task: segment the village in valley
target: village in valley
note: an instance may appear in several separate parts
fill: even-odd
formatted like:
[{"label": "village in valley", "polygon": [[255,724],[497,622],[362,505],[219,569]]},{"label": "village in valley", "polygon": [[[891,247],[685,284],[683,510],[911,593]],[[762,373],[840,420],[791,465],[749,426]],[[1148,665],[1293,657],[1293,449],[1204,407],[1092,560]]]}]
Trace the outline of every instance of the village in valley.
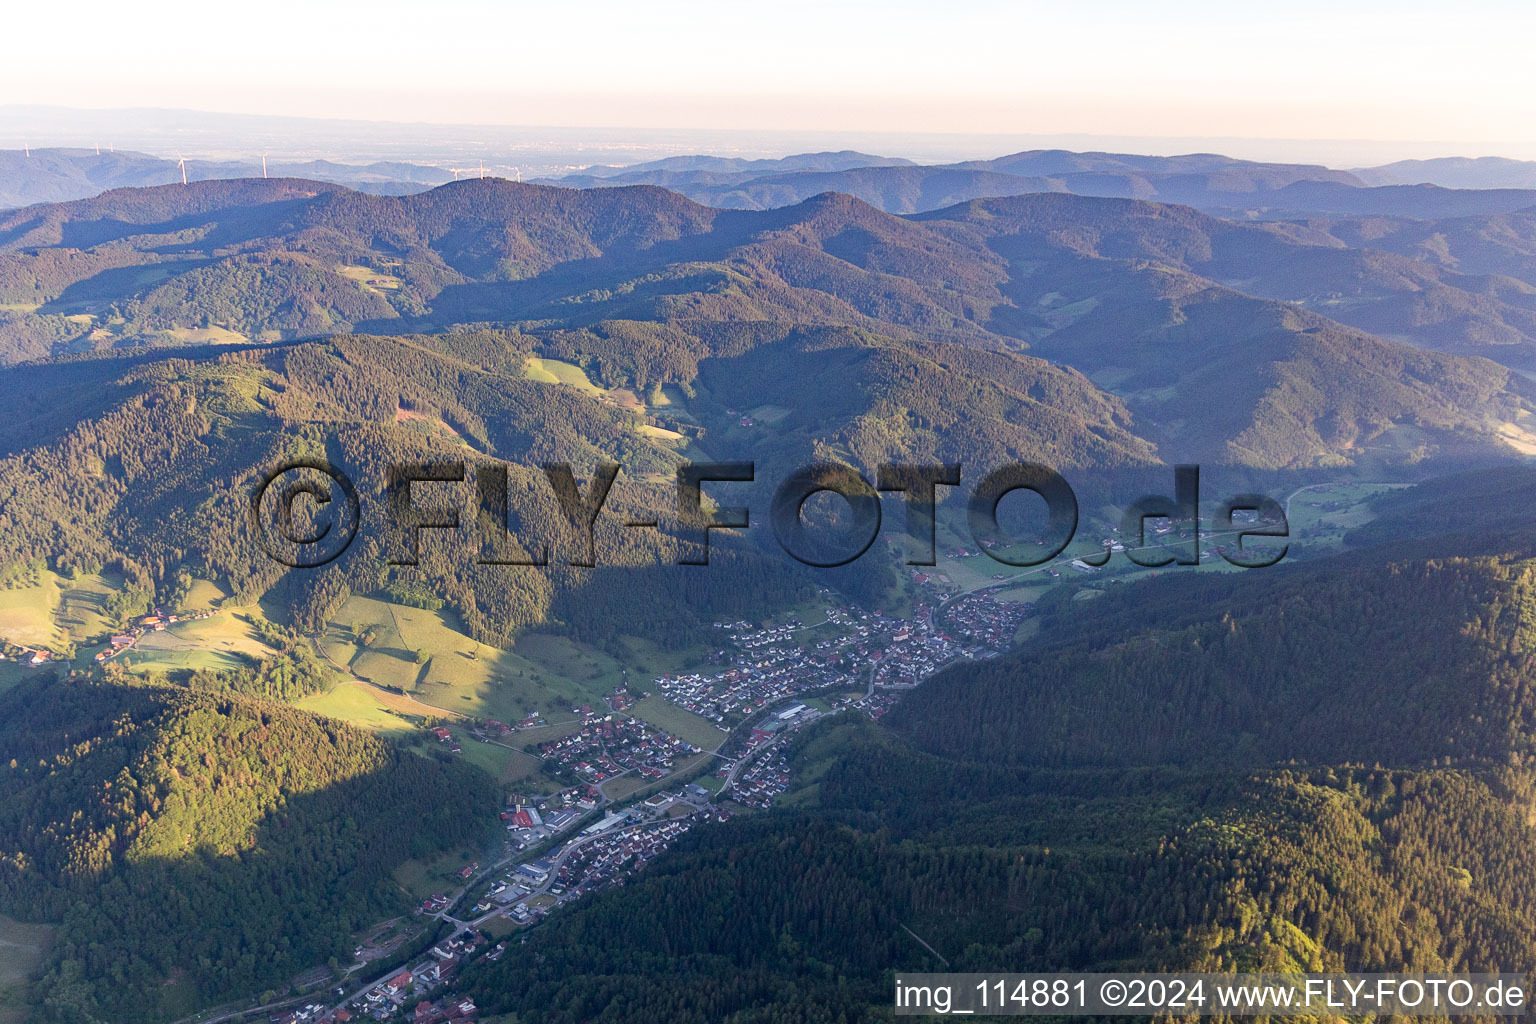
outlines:
[{"label": "village in valley", "polygon": [[[504,796],[494,846],[396,873],[415,910],[360,934],[352,962],[304,972],[273,1004],[208,1010],[185,1024],[266,1019],[281,1024],[400,1020],[428,1024],[484,1020],[457,984],[465,965],[517,955],[526,933],[568,905],[624,883],[690,831],[743,814],[765,813],[792,785],[789,739],[825,717],[852,712],[879,719],[912,688],[951,663],[996,657],[1031,635],[1034,604],[1049,590],[1065,586],[1067,599],[1087,599],[1138,570],[1125,564],[1104,572],[1078,551],[1021,571],[971,546],[952,543],[940,547],[937,566],[904,565],[889,608],[861,608],[827,590],[777,620],[715,622],[699,645],[677,656],[637,655],[629,664],[556,637],[524,637],[513,652],[480,645],[453,627],[443,612],[351,597],[326,635],[313,643],[316,655],[345,674],[330,692],[297,700],[299,706],[374,730],[424,755],[463,759],[499,778]],[[63,659],[130,672],[164,672],[250,665],[300,639],[266,620],[257,606],[233,606],[209,584],[198,581],[178,607],[152,607],[116,624],[105,610],[79,615],[95,635],[72,637],[69,646],[7,643],[5,660],[23,670]],[[1161,524],[1156,539],[1177,542],[1189,524]],[[68,580],[53,585],[68,607]],[[1123,552],[1111,535],[1103,546]]]},{"label": "village in valley", "polygon": [[[642,684],[652,698],[621,684],[601,701],[572,709],[580,718],[556,738],[542,738],[526,747],[555,785],[508,791],[500,819],[505,841],[492,861],[471,860],[454,872],[453,887],[421,897],[416,916],[448,937],[388,969],[362,959],[325,1001],[312,1001],[268,1015],[281,1024],[362,1020],[475,1021],[477,1010],[454,988],[461,969],[476,960],[515,956],[524,933],[571,903],[624,883],[692,829],[767,810],[791,783],[787,745],[800,730],[830,715],[854,711],[878,717],[921,679],[955,660],[991,657],[1010,648],[1029,606],[978,594],[947,595],[914,572],[910,613],[897,617],[843,603],[822,592],[820,621],[715,623],[706,666],[693,671],[658,674]],[[548,718],[536,712],[515,722],[479,720],[454,730],[433,724],[426,735],[448,751],[463,751],[463,742],[517,746],[520,737],[548,735]],[[703,748],[631,713],[638,702],[657,698],[719,727],[713,749]],[[604,786],[628,778],[646,785],[617,796]]]}]

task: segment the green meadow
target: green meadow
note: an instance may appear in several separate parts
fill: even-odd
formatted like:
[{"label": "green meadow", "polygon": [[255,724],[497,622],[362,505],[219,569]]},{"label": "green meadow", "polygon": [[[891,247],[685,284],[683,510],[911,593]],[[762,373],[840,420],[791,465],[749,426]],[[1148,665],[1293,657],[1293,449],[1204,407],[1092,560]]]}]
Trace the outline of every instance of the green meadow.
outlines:
[{"label": "green meadow", "polygon": [[54,938],[54,929],[51,925],[22,923],[6,916],[0,916],[0,1024],[22,1024],[28,1017],[24,1001],[26,983],[39,968]]}]

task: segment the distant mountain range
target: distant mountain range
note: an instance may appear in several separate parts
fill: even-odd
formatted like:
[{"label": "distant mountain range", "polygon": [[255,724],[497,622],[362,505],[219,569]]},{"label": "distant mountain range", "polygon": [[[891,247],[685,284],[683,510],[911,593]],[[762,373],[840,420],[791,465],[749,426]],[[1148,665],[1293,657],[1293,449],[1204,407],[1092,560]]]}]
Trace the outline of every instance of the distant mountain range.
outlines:
[{"label": "distant mountain range", "polygon": [[1376,167],[1358,169],[1354,173],[1364,183],[1370,185],[1413,184],[1427,183],[1453,188],[1484,189],[1497,188],[1536,189],[1536,161],[1526,161],[1497,157],[1465,158],[1446,158],[1400,161]]},{"label": "distant mountain range", "polygon": [[[1262,163],[1207,153],[1168,157],[1058,150],[1027,151],[993,159],[934,165],[846,150],[792,155],[777,159],[751,159],[698,155],[673,157],[627,166],[600,166],[544,182],[579,188],[655,184],[716,208],[761,210],[790,206],[825,192],[845,192],[892,214],[923,213],[975,199],[1049,192],[1185,204],[1219,216],[1252,219],[1371,216],[1423,219],[1512,213],[1536,207],[1536,163],[1493,158],[1408,161],[1351,171],[1304,164]],[[100,153],[85,149],[0,151],[0,208],[87,198],[112,188],[172,184],[182,179],[176,160],[139,153]],[[375,194],[406,194],[455,179],[452,170],[397,161],[355,165],[319,160],[269,164],[266,175],[332,182]],[[263,177],[261,161],[187,161],[189,181]]]},{"label": "distant mountain range", "polygon": [[1357,171],[1336,170],[1316,165],[1252,162],[1208,153],[1167,157],[1038,149],[988,160],[924,166],[854,153],[803,154],[778,160],[730,160],[706,157],[675,158],[551,179],[556,184],[582,188],[637,184],[661,185],[708,205],[737,209],[764,209],[790,205],[826,191],[844,192],[893,213],[923,213],[973,199],[1047,192],[1180,203],[1224,216],[1268,219],[1313,216],[1380,215],[1425,218],[1513,212],[1536,206],[1536,164],[1513,161],[1412,161]]},{"label": "distant mountain range", "polygon": [[[32,150],[0,150],[0,209],[87,198],[111,189],[171,184],[182,181],[178,161],[137,152],[98,152],[92,149],[36,149]],[[323,160],[281,163],[273,160],[265,169],[259,159],[251,161],[186,161],[186,177],[191,181],[271,177],[298,177],[341,183],[357,190],[387,194],[404,194],[453,180],[454,174],[436,167],[396,162],[377,162],[365,165],[349,165]]]}]

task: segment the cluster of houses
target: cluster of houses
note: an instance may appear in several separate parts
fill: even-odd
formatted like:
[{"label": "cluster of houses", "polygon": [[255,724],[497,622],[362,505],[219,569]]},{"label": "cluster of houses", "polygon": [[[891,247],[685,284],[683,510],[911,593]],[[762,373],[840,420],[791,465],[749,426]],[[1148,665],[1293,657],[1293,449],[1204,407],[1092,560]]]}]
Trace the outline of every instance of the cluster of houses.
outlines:
[{"label": "cluster of houses", "polygon": [[874,693],[857,701],[857,706],[874,720],[879,721],[901,698],[903,691],[877,690]]},{"label": "cluster of houses", "polygon": [[647,778],[659,778],[673,771],[677,759],[697,753],[696,747],[637,718],[588,714],[581,730],[560,739],[540,744],[539,753],[547,762],[570,769],[585,782],[593,784],[629,771],[635,771]]},{"label": "cluster of houses", "polygon": [[1030,607],[1022,602],[1000,601],[985,593],[966,595],[945,607],[943,616],[945,632],[941,638],[962,641],[968,646],[967,655],[980,658],[990,652],[1001,652],[1009,649],[1019,628],[1030,613]]},{"label": "cluster of houses", "polygon": [[447,909],[452,903],[452,898],[444,894],[433,894],[422,902],[420,910],[424,914],[435,914]]},{"label": "cluster of houses", "polygon": [[757,808],[768,808],[774,799],[788,788],[790,780],[789,766],[782,746],[776,750],[760,757],[737,774],[723,794],[740,803]]},{"label": "cluster of houses", "polygon": [[621,832],[610,829],[598,839],[587,841],[565,858],[555,875],[551,892],[561,889],[556,895],[565,902],[616,884],[640,869],[666,849],[695,823],[697,815],[690,815],[667,819],[655,825]]},{"label": "cluster of houses", "polygon": [[[104,663],[133,648],[146,633],[165,630],[169,626],[179,622],[206,619],[218,613],[212,610],[193,613],[168,613],[163,609],[157,609],[142,618],[121,633],[110,636],[106,647],[94,655],[94,662]],[[22,645],[3,644],[0,660],[12,660],[30,667],[42,667],[53,663],[59,655],[47,648]]]},{"label": "cluster of houses", "polygon": [[110,637],[106,648],[95,655],[94,659],[97,663],[108,661],[133,648],[146,633],[165,630],[168,626],[187,621],[195,621],[209,618],[218,613],[214,609],[193,613],[169,613],[157,607],[153,612],[142,617],[124,632]]},{"label": "cluster of houses", "polygon": [[[500,910],[500,916],[520,925],[530,925],[565,903],[622,882],[672,845],[678,837],[703,818],[724,821],[729,815],[711,808],[703,813],[680,792],[644,805],[656,817],[647,823],[639,809],[618,813],[586,832],[581,839],[550,857],[522,864],[492,884],[473,912],[484,913]],[[468,939],[443,942],[432,950],[432,958],[382,979],[335,1014],[314,1018],[317,1024],[348,1021],[366,1017],[379,1020],[397,1019],[415,1024],[473,1024],[477,1010],[472,1002],[449,993],[447,987],[456,977],[459,966],[473,958],[479,943],[473,931]],[[504,942],[481,955],[487,960],[499,959],[507,947]],[[435,998],[417,1003],[413,1015],[401,1012],[406,1003],[425,996]],[[625,830],[619,826],[645,821],[644,827]],[[673,817],[673,808],[685,804],[687,812]],[[554,900],[533,900],[546,893]],[[695,794],[707,795],[700,787],[692,787]]]},{"label": "cluster of houses", "polygon": [[[434,1001],[428,998],[444,990],[456,977],[461,966],[473,959],[486,941],[476,933],[470,932],[463,937],[447,939],[433,947],[424,959],[379,981],[331,1015],[319,1018],[320,1024],[338,1023],[366,1017],[378,1020],[397,1018],[417,1024],[438,1024],[442,1022],[473,1024],[478,1011],[471,1000],[446,995]],[[485,959],[498,959],[505,949],[504,942],[482,954]],[[413,1012],[409,1016],[401,1012],[405,1004],[417,1001]]]},{"label": "cluster of houses", "polygon": [[946,612],[942,629],[935,623],[936,592],[932,587],[918,598],[910,618],[890,618],[853,607],[829,607],[826,620],[839,634],[807,646],[799,623],[756,627],[744,622],[718,624],[733,646],[716,654],[731,666],[722,671],[661,675],[654,679],[657,690],[668,700],[718,723],[735,716],[748,716],[781,699],[807,691],[838,687],[863,688],[866,678],[878,686],[910,687],[959,657],[984,657],[1008,649],[1029,608],[1023,603],[998,601],[982,594],[962,599]]},{"label": "cluster of houses", "polygon": [[272,1014],[268,1017],[272,1024],[311,1024],[311,1022],[328,1024],[335,1021],[350,1021],[352,1017],[351,1012],[339,1011],[343,1016],[328,1015],[324,1006],[317,1004],[309,1004],[299,1008],[287,1010]]},{"label": "cluster of houses", "polygon": [[470,725],[470,731],[477,738],[483,740],[503,740],[514,732],[514,727],[495,719],[482,719],[473,721]]},{"label": "cluster of houses", "polygon": [[750,715],[779,700],[805,690],[832,685],[845,678],[837,663],[839,656],[837,645],[828,640],[817,645],[817,650],[807,651],[800,640],[798,623],[756,627],[743,622],[716,625],[725,630],[734,650],[718,651],[716,661],[726,661],[732,666],[721,672],[698,672],[658,676],[653,680],[660,694],[673,703],[719,724],[729,717]]}]

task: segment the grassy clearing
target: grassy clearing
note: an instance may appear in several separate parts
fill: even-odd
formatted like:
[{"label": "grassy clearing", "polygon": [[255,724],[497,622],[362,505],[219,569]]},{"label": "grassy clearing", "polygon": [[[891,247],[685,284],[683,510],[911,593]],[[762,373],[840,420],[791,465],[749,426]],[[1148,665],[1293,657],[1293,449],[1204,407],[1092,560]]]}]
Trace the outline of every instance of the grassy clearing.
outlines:
[{"label": "grassy clearing", "polygon": [[217,652],[198,650],[159,650],[146,647],[138,648],[114,658],[116,663],[137,674],[143,674],[156,672],[213,671],[217,672],[232,671],[249,667],[249,661],[241,656]]},{"label": "grassy clearing", "polygon": [[360,678],[380,685],[397,687],[406,690],[414,690],[421,676],[421,668],[413,660],[401,657],[398,651],[369,649],[361,652],[352,662],[351,668]]},{"label": "grassy clearing", "polygon": [[[629,682],[643,685],[651,677],[658,674],[684,672],[705,666],[711,650],[703,645],[684,648],[664,648],[645,638],[633,637],[621,637],[620,641],[624,649],[622,660],[628,670]],[[817,611],[825,613],[824,603],[815,604]]]},{"label": "grassy clearing", "polygon": [[54,939],[54,927],[49,925],[24,923],[0,914],[0,984],[9,984],[27,979],[38,967]]},{"label": "grassy clearing", "polygon": [[515,650],[507,651],[481,644],[461,632],[447,613],[401,606],[371,598],[353,597],[345,604],[320,644],[327,655],[365,680],[406,690],[418,700],[447,712],[513,723],[537,711],[553,722],[572,719],[572,706],[595,705],[623,679],[623,667],[617,660],[558,637],[535,634],[521,638]]},{"label": "grassy clearing", "polygon": [[531,356],[526,363],[525,372],[528,378],[542,383],[565,384],[592,395],[603,395],[606,391],[592,382],[581,367],[561,360]]},{"label": "grassy clearing", "polygon": [[68,642],[83,643],[108,633],[117,625],[106,616],[106,601],[121,586],[122,580],[114,575],[88,575],[77,578],[63,577],[47,569],[29,573],[9,586],[0,589],[0,638],[28,646],[59,647]]},{"label": "grassy clearing", "polygon": [[417,410],[397,408],[394,421],[408,429],[438,440],[451,442],[464,447],[471,447],[458,431],[438,416]]},{"label": "grassy clearing", "polygon": [[254,626],[255,619],[260,615],[259,609],[250,608],[231,608],[209,618],[176,623],[153,635],[204,649],[264,658],[276,653],[259,639]]},{"label": "grassy clearing", "polygon": [[1405,484],[1341,484],[1313,488],[1290,495],[1288,518],[1292,538],[1305,538],[1308,544],[1323,543],[1328,544],[1341,543],[1345,533],[1370,521],[1374,516],[1369,503],[1372,498],[1385,492],[1402,488]]},{"label": "grassy clearing", "polygon": [[6,916],[0,916],[0,1024],[23,1024],[30,1016],[26,1000],[27,981],[38,971],[49,948],[54,940],[55,930],[49,925],[23,923]]},{"label": "grassy clearing", "polygon": [[209,610],[220,605],[229,596],[225,590],[217,584],[203,579],[194,579],[184,601],[184,609],[193,612]]},{"label": "grassy clearing", "polygon": [[451,893],[463,886],[464,882],[458,876],[458,872],[477,860],[479,856],[477,852],[467,848],[447,852],[439,856],[425,860],[409,860],[397,867],[393,874],[395,881],[416,900],[422,900],[436,893]]},{"label": "grassy clearing", "polygon": [[201,328],[172,328],[152,333],[152,335],[164,341],[176,344],[187,344],[242,345],[251,343],[251,339],[242,333],[216,326]]},{"label": "grassy clearing", "polygon": [[177,623],[164,630],[147,632],[132,650],[120,656],[117,661],[135,671],[228,670],[246,667],[254,660],[264,659],[276,653],[258,639],[253,623],[261,614],[259,607],[230,608],[208,619]]},{"label": "grassy clearing", "polygon": [[[488,935],[492,939],[498,941],[519,930],[522,926],[503,916],[497,916],[485,922],[479,926],[481,931]],[[495,1019],[511,1021],[512,1017]]]},{"label": "grassy clearing", "polygon": [[340,275],[359,284],[366,291],[382,295],[385,291],[396,290],[402,287],[402,282],[398,277],[369,267],[343,264],[336,268]]},{"label": "grassy clearing", "polygon": [[504,784],[514,786],[527,780],[539,778],[542,762],[535,756],[518,751],[509,751],[509,755],[499,780]]},{"label": "grassy clearing", "polygon": [[52,572],[45,571],[29,578],[20,585],[0,589],[0,637],[15,643],[31,646],[48,646],[60,641],[60,633],[56,625],[56,613],[61,602],[63,590],[58,577]]},{"label": "grassy clearing", "polygon": [[28,678],[35,670],[13,661],[0,662],[0,690],[6,689]]},{"label": "grassy clearing", "polygon": [[642,435],[656,440],[672,442],[684,440],[684,435],[679,432],[647,424],[638,424],[635,429]]},{"label": "grassy clearing", "polygon": [[[450,730],[461,745],[461,753],[457,756],[483,770],[493,778],[499,780],[507,772],[514,757],[525,758],[532,756],[498,743],[486,742],[474,738],[464,729],[452,726]],[[438,747],[437,741],[430,741],[427,747]]]},{"label": "grassy clearing", "polygon": [[106,603],[109,597],[123,586],[124,580],[118,574],[86,576],[63,582],[64,588],[56,615],[57,624],[77,643],[105,635],[115,628],[116,622],[107,616]]},{"label": "grassy clearing", "polygon": [[407,697],[361,682],[343,682],[325,693],[311,696],[297,702],[297,706],[311,712],[339,719],[382,734],[404,736],[416,733],[427,719],[441,718],[444,714],[440,710],[417,702]]},{"label": "grassy clearing", "polygon": [[629,713],[704,750],[713,750],[721,744],[728,734],[704,718],[677,706],[658,696],[648,696],[634,705]]},{"label": "grassy clearing", "polygon": [[666,384],[657,389],[653,389],[649,402],[653,408],[665,410],[667,417],[696,425],[697,420],[690,411],[687,394],[676,384]]},{"label": "grassy clearing", "polygon": [[619,407],[633,412],[642,413],[645,409],[645,404],[633,390],[628,388],[615,388],[607,392],[607,396]]},{"label": "grassy clearing", "polygon": [[634,772],[607,780],[601,784],[601,790],[609,799],[617,802],[623,800],[644,788],[649,784],[648,780]]},{"label": "grassy clearing", "polygon": [[793,410],[788,408],[769,404],[750,410],[748,414],[757,421],[769,424],[776,424],[791,414]]}]

